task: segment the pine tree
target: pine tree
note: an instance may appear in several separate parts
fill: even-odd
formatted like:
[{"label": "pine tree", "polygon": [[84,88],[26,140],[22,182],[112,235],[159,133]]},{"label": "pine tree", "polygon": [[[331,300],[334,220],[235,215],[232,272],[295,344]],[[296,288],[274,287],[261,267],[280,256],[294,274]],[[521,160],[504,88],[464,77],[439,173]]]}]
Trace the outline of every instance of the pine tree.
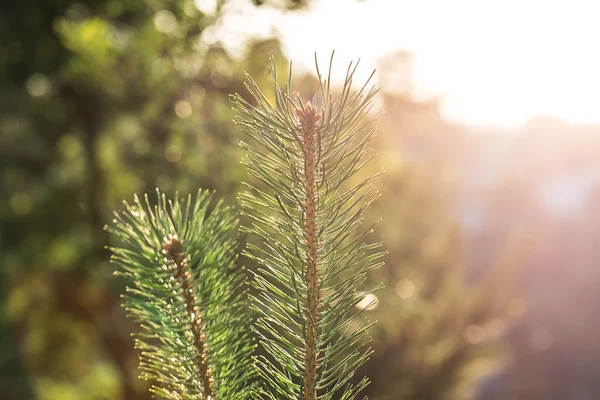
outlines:
[{"label": "pine tree", "polygon": [[380,246],[365,241],[373,226],[361,226],[363,209],[378,196],[372,185],[378,173],[356,182],[356,173],[374,156],[368,145],[375,133],[374,129],[363,132],[371,121],[370,111],[376,88],[367,89],[368,82],[358,91],[351,89],[356,66],[350,64],[343,87],[335,100],[331,94],[331,63],[326,80],[322,77],[317,63],[317,73],[320,83],[318,91],[311,101],[304,102],[292,89],[291,66],[287,84],[283,89],[278,85],[276,69],[272,61],[271,70],[275,84],[273,103],[268,99],[250,76],[247,87],[253,97],[249,102],[240,96],[234,96],[235,109],[239,113],[236,121],[251,140],[243,145],[248,153],[244,162],[253,181],[241,196],[242,205],[251,222],[246,231],[262,240],[263,246],[249,246],[247,254],[260,265],[253,284],[257,290],[253,304],[259,316],[256,329],[266,355],[258,360],[268,399],[352,399],[369,383],[365,377],[352,384],[353,373],[368,359],[371,350],[364,346],[366,329],[371,325],[367,320],[358,321],[353,318],[362,311],[354,307],[369,294],[368,290],[357,294],[357,289],[364,284],[368,271],[379,266],[382,253],[375,250]]},{"label": "pine tree", "polygon": [[[242,304],[247,294],[241,286],[244,276],[235,266],[236,246],[232,233],[238,224],[222,201],[211,208],[211,195],[200,190],[196,200],[169,201],[159,192],[156,206],[152,206],[147,195],[143,203],[136,195],[133,205],[126,203],[124,211],[116,213],[115,226],[107,228],[122,240],[123,248],[113,248],[113,260],[122,266],[119,274],[129,280],[125,305],[130,316],[141,324],[141,332],[136,333],[136,347],[140,350],[142,378],[153,381],[152,392],[158,398],[199,400],[260,398],[313,400],[352,399],[368,385],[367,377],[355,377],[355,373],[372,351],[366,346],[369,321],[355,318],[363,309],[355,307],[371,293],[363,288],[369,271],[382,265],[379,244],[366,241],[374,226],[362,227],[363,209],[379,196],[372,186],[379,173],[358,180],[356,174],[374,155],[368,145],[376,130],[370,129],[372,100],[377,90],[366,85],[356,92],[351,86],[356,67],[351,64],[339,97],[333,99],[330,92],[331,63],[327,79],[323,80],[317,68],[321,86],[311,101],[304,102],[291,89],[291,71],[285,91],[278,86],[275,64],[272,60],[275,105],[271,104],[251,76],[247,87],[253,96],[252,103],[237,95],[232,98],[239,117],[235,120],[251,138],[251,143],[242,145],[249,153],[243,161],[254,181],[241,196],[242,205],[251,222],[244,230],[262,241],[262,246],[249,245],[246,254],[260,264],[253,281],[252,307],[258,317],[253,327],[266,354],[252,359],[253,343],[248,334],[250,318]],[[260,387],[254,385],[255,373],[262,378]]]}]

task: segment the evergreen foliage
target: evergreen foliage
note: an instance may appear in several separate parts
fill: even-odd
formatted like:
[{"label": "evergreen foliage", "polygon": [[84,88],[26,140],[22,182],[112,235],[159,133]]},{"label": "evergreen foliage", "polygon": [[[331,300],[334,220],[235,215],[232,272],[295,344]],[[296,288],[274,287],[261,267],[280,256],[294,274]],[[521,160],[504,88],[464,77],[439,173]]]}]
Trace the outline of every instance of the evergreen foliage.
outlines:
[{"label": "evergreen foliage", "polygon": [[283,89],[278,85],[276,68],[273,60],[271,70],[275,85],[272,103],[249,75],[247,87],[253,98],[249,101],[238,95],[233,98],[237,115],[235,120],[251,140],[242,144],[248,153],[243,161],[253,179],[241,197],[242,206],[252,223],[245,230],[263,241],[262,246],[249,245],[247,255],[260,264],[253,283],[257,290],[253,304],[258,314],[256,330],[266,354],[258,362],[267,397],[271,399],[353,399],[368,383],[367,378],[353,380],[354,371],[368,359],[370,351],[365,345],[369,321],[353,319],[363,310],[356,307],[370,292],[356,292],[365,283],[368,271],[381,266],[379,245],[366,242],[373,226],[361,226],[363,211],[378,195],[371,185],[379,173],[357,181],[355,174],[374,156],[368,142],[375,134],[375,129],[367,129],[372,119],[369,113],[377,88],[367,88],[369,80],[357,91],[351,87],[357,65],[350,64],[343,87],[336,99],[331,96],[331,63],[327,78],[323,79],[317,66],[319,89],[311,101],[304,102],[297,93],[292,92],[291,65],[287,84]]},{"label": "evergreen foliage", "polygon": [[[238,116],[235,120],[254,141],[243,145],[249,155],[243,160],[251,176],[266,186],[250,184],[241,197],[245,212],[253,223],[245,231],[263,240],[263,247],[249,245],[247,255],[260,264],[254,282],[253,309],[259,313],[254,328],[267,355],[255,359],[255,368],[251,367],[253,345],[248,335],[249,317],[243,310],[242,274],[234,269],[236,244],[230,232],[238,225],[230,210],[219,203],[210,211],[211,194],[200,191],[195,201],[169,201],[158,191],[158,205],[152,206],[147,195],[143,203],[136,195],[133,205],[125,203],[125,210],[115,214],[114,227],[107,228],[124,242],[124,248],[113,248],[113,260],[122,266],[118,274],[128,279],[125,307],[131,317],[141,324],[141,332],[136,333],[136,347],[140,350],[142,378],[154,382],[151,390],[156,397],[167,399],[245,399],[249,397],[279,399],[353,399],[369,383],[366,377],[354,379],[355,372],[367,359],[371,351],[366,345],[366,331],[371,325],[370,321],[353,319],[365,309],[357,306],[370,292],[361,290],[369,271],[382,265],[380,243],[366,242],[374,225],[362,226],[363,209],[379,196],[372,186],[379,172],[354,183],[355,174],[374,156],[368,142],[375,134],[375,128],[366,129],[372,119],[369,113],[376,89],[365,84],[358,92],[350,87],[357,67],[350,65],[341,94],[334,100],[330,93],[331,63],[328,78],[323,80],[317,68],[321,84],[312,102],[303,103],[299,95],[291,92],[291,72],[285,91],[278,86],[275,63],[272,59],[271,68],[275,85],[275,107],[271,105],[250,76],[247,87],[257,101],[255,106],[238,95],[233,97]],[[260,373],[264,386],[257,391],[252,381],[256,372]]]},{"label": "evergreen foliage", "polygon": [[249,398],[253,390],[251,360],[252,345],[249,335],[249,318],[241,309],[247,293],[243,289],[244,275],[234,268],[236,257],[236,242],[231,233],[236,229],[237,222],[231,210],[220,202],[213,206],[211,193],[201,190],[193,202],[190,196],[185,200],[167,201],[165,195],[158,192],[158,204],[152,207],[147,195],[143,202],[136,196],[132,205],[125,203],[125,209],[116,215],[114,227],[108,229],[121,239],[125,247],[113,249],[113,260],[122,267],[116,274],[127,278],[128,284],[125,306],[130,316],[141,324],[141,332],[136,333],[136,348],[140,350],[142,378],[154,382],[151,390],[157,398],[172,399],[225,399],[240,400]]}]

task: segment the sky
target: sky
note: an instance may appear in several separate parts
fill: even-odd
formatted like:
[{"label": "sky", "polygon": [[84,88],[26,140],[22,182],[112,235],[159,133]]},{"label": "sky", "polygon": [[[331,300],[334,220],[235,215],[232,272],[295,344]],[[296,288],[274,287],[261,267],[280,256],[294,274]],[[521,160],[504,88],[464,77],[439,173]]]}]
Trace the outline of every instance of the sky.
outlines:
[{"label": "sky", "polygon": [[[263,8],[250,12],[250,7],[228,21],[240,29],[268,30],[273,28],[279,33],[285,52],[299,69],[313,69],[315,50],[321,63],[326,63],[332,50],[336,51],[335,59],[340,67],[360,57],[362,77],[367,77],[385,55],[400,51],[410,51],[413,55],[412,75],[413,93],[417,98],[441,97],[443,115],[449,120],[468,124],[514,128],[524,124],[533,116],[550,115],[574,123],[600,123],[600,1],[591,0],[313,0],[308,11],[283,13]],[[212,0],[195,0],[205,6]]]}]

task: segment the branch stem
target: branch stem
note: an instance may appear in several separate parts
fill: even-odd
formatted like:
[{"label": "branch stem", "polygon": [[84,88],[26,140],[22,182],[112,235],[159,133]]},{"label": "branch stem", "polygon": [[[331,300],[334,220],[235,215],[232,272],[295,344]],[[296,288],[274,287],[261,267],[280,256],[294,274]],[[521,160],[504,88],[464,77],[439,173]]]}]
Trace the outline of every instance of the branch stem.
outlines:
[{"label": "branch stem", "polygon": [[316,388],[318,351],[317,347],[318,337],[318,277],[317,264],[318,260],[317,217],[316,205],[317,201],[316,175],[317,149],[315,138],[318,133],[318,123],[322,115],[317,113],[316,107],[307,102],[303,110],[298,110],[299,127],[303,141],[305,158],[304,162],[305,190],[305,206],[304,237],[306,245],[306,273],[307,295],[306,336],[304,368],[305,372],[304,381],[303,400],[317,400]]},{"label": "branch stem", "polygon": [[206,345],[206,336],[204,332],[204,323],[201,317],[198,305],[198,300],[191,281],[191,275],[187,267],[187,259],[183,250],[183,239],[178,240],[176,236],[172,236],[163,243],[163,247],[171,259],[175,268],[175,277],[181,286],[181,296],[190,321],[193,338],[193,345],[196,352],[195,358],[195,362],[202,385],[202,390],[205,400],[216,400],[215,395],[212,374],[208,361]]}]

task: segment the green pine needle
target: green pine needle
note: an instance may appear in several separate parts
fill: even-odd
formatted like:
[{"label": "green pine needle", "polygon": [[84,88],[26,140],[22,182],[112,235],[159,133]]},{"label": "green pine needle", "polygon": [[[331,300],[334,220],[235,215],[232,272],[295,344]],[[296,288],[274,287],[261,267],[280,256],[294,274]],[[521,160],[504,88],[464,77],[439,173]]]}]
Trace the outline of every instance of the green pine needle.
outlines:
[{"label": "green pine needle", "polygon": [[116,274],[125,278],[128,284],[124,304],[129,316],[141,324],[141,330],[135,336],[136,347],[140,352],[141,377],[152,382],[151,390],[156,398],[199,400],[244,400],[253,396],[251,356],[254,348],[249,335],[250,322],[242,307],[247,297],[244,287],[245,276],[235,267],[236,253],[235,231],[238,223],[231,210],[220,202],[213,204],[211,193],[201,190],[193,202],[191,196],[184,200],[168,201],[158,190],[157,205],[151,205],[147,195],[142,202],[136,195],[133,204],[126,203],[123,211],[115,214],[114,226],[106,228],[122,242],[122,247],[112,248],[112,260],[121,266]]},{"label": "green pine needle", "polygon": [[363,311],[355,306],[370,292],[358,292],[367,279],[367,272],[382,265],[379,244],[367,244],[366,239],[373,227],[361,225],[363,211],[379,194],[371,187],[378,174],[361,179],[355,174],[374,156],[368,145],[376,130],[367,128],[373,119],[369,114],[376,88],[367,89],[368,81],[359,91],[351,88],[356,67],[351,64],[339,95],[333,98],[330,87],[331,65],[327,78],[323,79],[317,65],[320,87],[312,102],[304,102],[291,89],[291,65],[287,85],[283,89],[278,85],[275,65],[272,60],[271,69],[275,85],[275,97],[271,103],[249,75],[246,87],[253,97],[251,102],[236,94],[232,99],[238,115],[235,121],[250,138],[250,143],[241,143],[248,152],[244,162],[253,181],[240,198],[244,211],[252,221],[246,231],[262,239],[262,247],[248,245],[247,255],[260,264],[254,283],[258,293],[253,299],[253,306],[259,315],[255,327],[267,356],[258,358],[259,371],[264,382],[266,396],[274,400],[291,399],[311,400],[354,399],[368,383],[366,378],[361,379],[353,375],[370,355],[366,331],[371,323],[355,317]]}]

